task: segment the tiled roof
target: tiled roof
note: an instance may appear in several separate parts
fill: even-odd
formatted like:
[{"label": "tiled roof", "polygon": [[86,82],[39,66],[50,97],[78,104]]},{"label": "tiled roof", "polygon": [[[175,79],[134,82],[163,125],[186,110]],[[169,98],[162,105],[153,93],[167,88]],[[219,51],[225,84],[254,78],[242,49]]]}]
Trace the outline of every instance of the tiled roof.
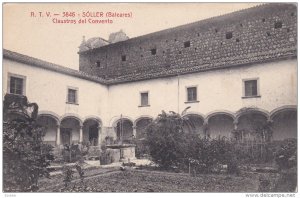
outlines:
[{"label": "tiled roof", "polygon": [[[3,57],[9,59],[31,65],[88,80],[104,84],[115,84],[136,81],[180,75],[205,71],[268,62],[297,57],[297,9],[295,5],[279,3],[280,4],[268,4],[251,8],[185,25],[111,44],[79,54],[88,58],[82,62],[87,65],[79,66],[84,72],[71,69],[7,50],[3,50]],[[142,52],[146,55],[141,59],[140,52],[151,45],[155,45],[159,52],[154,56],[149,53],[149,49]],[[128,52],[129,60],[122,63],[120,57],[113,56],[120,56],[120,52]],[[183,48],[181,42],[190,39],[191,43],[191,47],[187,48]],[[93,57],[97,58],[102,57],[101,62],[101,68],[96,66]],[[233,32],[233,39],[228,39],[224,38],[226,32]],[[282,22],[281,27],[277,29],[273,26],[277,22]],[[106,79],[98,77],[106,72],[108,74]],[[174,38],[179,39],[175,42],[174,43]],[[180,40],[180,46],[178,46],[178,40]],[[102,69],[102,64],[105,65]]]},{"label": "tiled roof", "polygon": [[35,66],[41,68],[49,70],[68,75],[76,77],[83,79],[92,81],[103,84],[107,84],[105,80],[99,77],[88,74],[81,71],[76,70],[72,69],[45,61],[35,58],[25,55],[15,52],[5,49],[3,49],[3,58],[9,59],[18,62],[26,64],[31,66]]},{"label": "tiled roof", "polygon": [[[247,64],[264,62],[295,57],[297,48],[297,8],[295,4],[277,3],[271,3],[258,6],[224,15],[211,18],[185,25],[137,37],[121,42],[111,44],[80,53],[80,70],[106,78],[109,83],[119,83],[178,75],[215,69],[220,69]],[[97,61],[101,62],[101,68],[94,65]],[[184,41],[189,41],[189,47],[184,47]],[[156,49],[156,53],[151,55],[151,49]],[[121,60],[122,55],[126,55],[126,61]]]}]

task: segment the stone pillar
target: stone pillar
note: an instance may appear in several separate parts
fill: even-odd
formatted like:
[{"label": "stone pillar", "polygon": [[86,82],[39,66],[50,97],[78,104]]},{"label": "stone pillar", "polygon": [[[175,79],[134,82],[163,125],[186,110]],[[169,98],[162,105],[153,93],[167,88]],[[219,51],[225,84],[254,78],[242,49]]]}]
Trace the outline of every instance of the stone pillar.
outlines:
[{"label": "stone pillar", "polygon": [[208,119],[205,119],[203,123],[203,130],[205,137],[206,138],[210,137],[208,123]]},{"label": "stone pillar", "polygon": [[233,122],[234,128],[234,130],[237,130],[238,126],[238,120],[236,118]]},{"label": "stone pillar", "polygon": [[136,131],[137,127],[135,126],[133,126],[133,138],[136,138]]},{"label": "stone pillar", "polygon": [[98,145],[101,149],[102,135],[101,131],[101,127],[99,124],[97,128],[98,130]]},{"label": "stone pillar", "polygon": [[79,143],[81,144],[83,141],[83,125],[80,125],[79,130]]},{"label": "stone pillar", "polygon": [[57,125],[56,138],[56,146],[59,146],[61,144],[60,137],[61,136],[60,133],[60,125]]}]

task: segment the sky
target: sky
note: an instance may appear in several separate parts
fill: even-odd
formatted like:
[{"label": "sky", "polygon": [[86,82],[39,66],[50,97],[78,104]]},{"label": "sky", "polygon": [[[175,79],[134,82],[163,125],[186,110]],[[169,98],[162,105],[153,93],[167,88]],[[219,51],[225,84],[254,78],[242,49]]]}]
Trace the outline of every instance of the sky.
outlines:
[{"label": "sky", "polygon": [[[99,37],[108,39],[110,33],[116,32],[122,29],[127,35],[131,38],[173,27],[232,12],[258,5],[257,3],[7,3],[3,5],[3,48],[67,67],[78,70],[79,66],[79,61],[78,48],[82,41],[83,35],[87,39],[94,37]],[[109,12],[118,13],[132,13],[132,17],[126,18],[99,17],[101,12],[105,13]],[[102,24],[78,23],[78,19],[90,19],[95,20],[101,20],[110,19],[114,22],[110,24]],[[55,18],[61,20],[75,20],[77,24],[56,23],[52,23]],[[93,13],[93,16],[84,17],[83,13]],[[38,13],[42,12],[42,18]],[[99,16],[95,16],[97,11]],[[64,11],[66,15],[63,17]]]}]

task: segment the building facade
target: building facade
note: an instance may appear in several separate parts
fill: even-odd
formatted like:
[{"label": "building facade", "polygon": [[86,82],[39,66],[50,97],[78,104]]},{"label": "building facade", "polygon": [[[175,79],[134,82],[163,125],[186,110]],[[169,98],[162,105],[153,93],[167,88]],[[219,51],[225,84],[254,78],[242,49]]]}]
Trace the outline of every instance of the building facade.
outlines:
[{"label": "building facade", "polygon": [[185,116],[195,123],[190,130],[213,138],[219,136],[229,136],[234,129],[249,131],[257,130],[258,125],[271,124],[273,129],[273,140],[279,140],[297,137],[297,10],[294,4],[267,4],[224,15],[130,39],[122,31],[112,34],[108,40],[99,37],[83,40],[79,48],[79,71],[60,66],[31,57],[7,50],[3,50],[3,94],[25,95],[32,102],[36,102],[39,106],[38,122],[46,128],[45,141],[55,146],[66,144],[88,142],[97,148],[110,139],[124,142],[129,141],[134,137],[142,137],[145,128],[162,110],[180,112],[190,106]]}]

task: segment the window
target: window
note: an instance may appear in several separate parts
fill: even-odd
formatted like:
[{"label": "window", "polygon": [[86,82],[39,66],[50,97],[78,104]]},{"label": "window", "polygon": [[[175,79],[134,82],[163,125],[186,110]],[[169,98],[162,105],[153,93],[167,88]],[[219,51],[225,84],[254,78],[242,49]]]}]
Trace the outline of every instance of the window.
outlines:
[{"label": "window", "polygon": [[101,66],[100,61],[97,61],[96,63],[97,67],[100,67]]},{"label": "window", "polygon": [[77,96],[77,91],[79,91],[75,88],[68,88],[67,103],[76,104],[78,103]]},{"label": "window", "polygon": [[126,61],[126,55],[122,55],[121,57],[122,61]]},{"label": "window", "polygon": [[141,106],[149,106],[148,93],[149,92],[142,92],[144,93],[140,93],[141,99]]},{"label": "window", "polygon": [[226,39],[231,39],[233,36],[232,32],[227,32],[226,35]]},{"label": "window", "polygon": [[258,93],[258,80],[256,79],[252,79],[254,80],[244,80],[244,97],[252,97],[260,95]]},{"label": "window", "polygon": [[185,43],[184,41],[184,46],[185,48],[190,47],[190,41],[186,41]]},{"label": "window", "polygon": [[187,90],[187,100],[188,102],[197,101],[197,87],[188,87]]},{"label": "window", "polygon": [[154,55],[156,54],[156,49],[154,48],[155,49],[151,49],[151,54]]},{"label": "window", "polygon": [[25,79],[27,79],[23,76],[13,74],[9,74],[8,79],[9,79],[8,86],[8,92],[12,94],[25,95]]}]

